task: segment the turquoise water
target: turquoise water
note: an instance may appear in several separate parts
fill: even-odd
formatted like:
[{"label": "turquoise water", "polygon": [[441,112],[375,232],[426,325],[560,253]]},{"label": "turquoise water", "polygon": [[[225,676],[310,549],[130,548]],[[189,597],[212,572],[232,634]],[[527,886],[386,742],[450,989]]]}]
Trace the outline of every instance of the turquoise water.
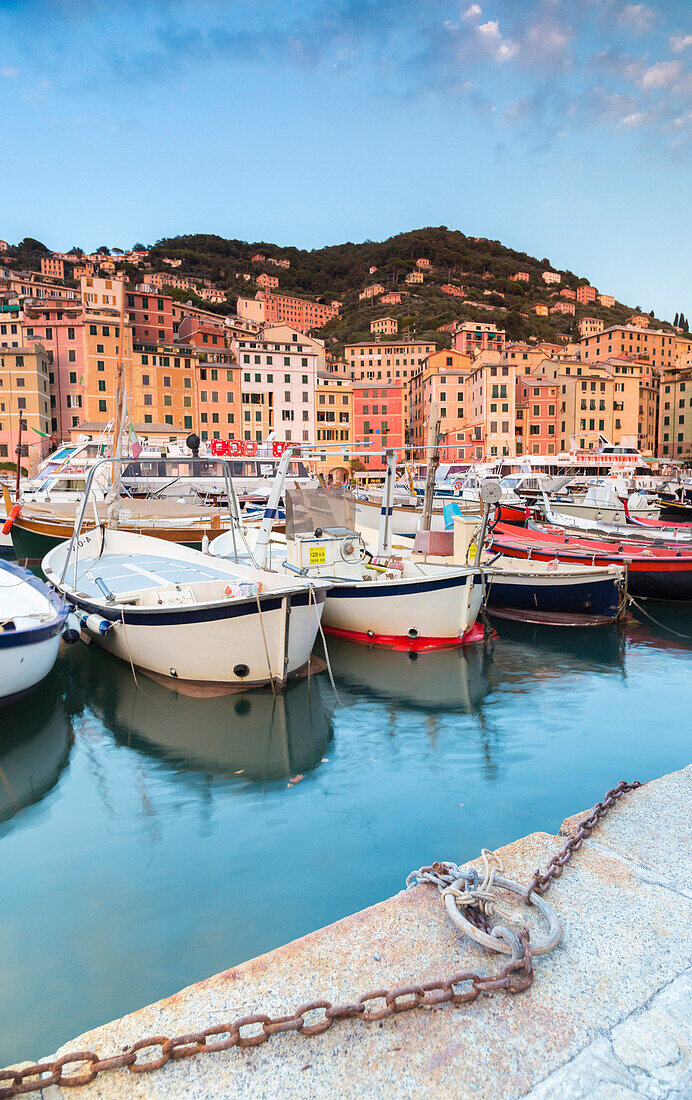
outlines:
[{"label": "turquoise water", "polygon": [[[129,669],[92,646],[67,648],[41,691],[0,716],[0,1063],[46,1055],[72,1036],[390,895],[401,887],[408,871],[437,858],[461,861],[539,828],[555,831],[565,816],[590,805],[621,778],[644,780],[688,764],[692,702],[692,644],[644,620],[621,633],[614,629],[587,632],[499,625],[501,635],[486,654],[481,647],[411,657],[342,643],[329,645],[340,699],[336,699],[325,674],[296,684],[274,701],[269,691],[205,701],[179,697],[143,677],[137,689]],[[692,635],[692,610],[658,605],[648,609],[675,631]]]}]

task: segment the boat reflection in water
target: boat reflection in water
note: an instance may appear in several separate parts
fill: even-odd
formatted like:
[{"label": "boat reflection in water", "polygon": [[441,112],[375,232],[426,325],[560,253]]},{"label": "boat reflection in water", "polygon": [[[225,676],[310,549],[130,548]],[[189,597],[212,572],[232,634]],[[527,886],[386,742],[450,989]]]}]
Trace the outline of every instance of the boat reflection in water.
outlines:
[{"label": "boat reflection in water", "polygon": [[285,690],[274,697],[269,689],[213,698],[200,699],[177,693],[141,675],[136,685],[131,670],[126,666],[109,662],[107,675],[97,676],[89,706],[119,743],[155,757],[179,770],[264,782],[309,772],[320,764],[332,735],[332,692],[321,690],[320,677],[303,678],[290,682]]},{"label": "boat reflection in water", "polygon": [[57,674],[53,673],[38,692],[3,711],[0,739],[0,836],[6,835],[12,825],[12,819],[22,810],[41,801],[55,786],[68,761],[73,740],[71,725],[62,705]]}]

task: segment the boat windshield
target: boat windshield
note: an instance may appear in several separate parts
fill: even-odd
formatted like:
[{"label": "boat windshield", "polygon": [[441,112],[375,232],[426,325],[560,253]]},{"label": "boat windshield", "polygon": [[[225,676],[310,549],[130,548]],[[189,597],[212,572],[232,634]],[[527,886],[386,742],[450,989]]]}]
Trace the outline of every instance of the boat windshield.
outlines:
[{"label": "boat windshield", "polygon": [[333,535],[355,532],[355,514],[356,504],[355,497],[350,490],[338,487],[326,492],[321,486],[296,486],[285,489],[286,509],[286,536],[290,539],[299,534],[313,534],[317,529]]}]

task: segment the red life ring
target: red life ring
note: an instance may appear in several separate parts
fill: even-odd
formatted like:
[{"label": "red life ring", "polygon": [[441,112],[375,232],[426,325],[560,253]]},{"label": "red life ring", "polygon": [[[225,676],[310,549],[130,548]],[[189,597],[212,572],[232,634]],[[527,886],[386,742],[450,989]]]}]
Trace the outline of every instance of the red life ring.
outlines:
[{"label": "red life ring", "polygon": [[13,525],[14,521],[21,513],[21,505],[17,502],[11,509],[3,526],[2,531],[3,534],[9,534]]},{"label": "red life ring", "polygon": [[464,484],[462,480],[456,480],[454,484],[454,487],[455,491],[460,491],[464,488]]}]

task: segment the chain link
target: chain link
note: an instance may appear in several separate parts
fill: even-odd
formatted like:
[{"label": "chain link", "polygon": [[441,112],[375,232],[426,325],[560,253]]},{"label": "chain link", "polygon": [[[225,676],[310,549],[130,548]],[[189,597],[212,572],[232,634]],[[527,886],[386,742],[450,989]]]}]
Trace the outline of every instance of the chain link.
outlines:
[{"label": "chain link", "polygon": [[599,823],[608,813],[612,807],[624,794],[642,787],[638,780],[631,783],[620,781],[615,788],[608,791],[601,802],[597,803],[589,815],[580,822],[574,835],[567,841],[562,850],[551,858],[544,873],[537,869],[525,894],[525,901],[528,905],[531,892],[542,895],[547,892],[555,879],[559,878],[575,852],[581,848],[584,839],[588,838]]},{"label": "chain link", "polygon": [[[472,971],[459,972],[440,980],[373,990],[351,1003],[335,1005],[326,1000],[315,1001],[302,1005],[289,1015],[275,1017],[259,1014],[241,1017],[229,1023],[214,1025],[196,1032],[173,1037],[153,1036],[136,1042],[114,1057],[101,1059],[92,1051],[83,1051],[67,1054],[52,1062],[34,1064],[22,1069],[0,1071],[0,1081],[10,1081],[10,1085],[0,1086],[0,1096],[3,1100],[31,1093],[52,1085],[75,1087],[88,1084],[102,1071],[127,1068],[133,1073],[147,1073],[163,1067],[169,1062],[199,1054],[256,1046],[266,1042],[272,1035],[293,1031],[309,1037],[326,1032],[339,1020],[355,1018],[365,1023],[372,1023],[419,1008],[433,1008],[446,1003],[461,1005],[473,1002],[481,995],[501,990],[513,995],[527,990],[533,981],[533,968],[528,933],[521,933],[522,957],[505,965],[496,976],[482,976]],[[65,1065],[82,1063],[82,1072],[63,1076]],[[160,1048],[160,1055],[137,1060],[137,1054],[143,1050],[153,1053]],[[226,1035],[225,1039],[209,1042],[210,1037]]]},{"label": "chain link", "polygon": [[[199,1031],[174,1037],[154,1036],[139,1040],[117,1055],[102,1059],[92,1051],[72,1052],[50,1062],[36,1063],[20,1069],[0,1069],[0,1100],[8,1100],[56,1085],[69,1088],[87,1085],[102,1072],[126,1068],[137,1075],[163,1068],[170,1061],[198,1055],[260,1045],[276,1034],[294,1031],[308,1038],[326,1032],[339,1020],[355,1018],[364,1023],[372,1023],[419,1008],[431,1008],[448,1003],[459,1005],[472,1003],[481,995],[501,991],[514,995],[526,991],[533,982],[534,974],[528,929],[524,928],[518,935],[523,957],[509,961],[496,975],[483,976],[471,971],[460,972],[440,980],[373,990],[353,1002],[336,1006],[326,1000],[318,1000],[301,1005],[292,1014],[274,1017],[261,1014],[240,1017],[231,1022],[213,1025]],[[549,862],[545,872],[536,871],[526,894],[527,902],[531,890],[543,895],[601,820],[622,795],[641,786],[639,782],[620,781],[580,824],[575,834]],[[436,863],[411,874],[410,879],[437,885],[440,890],[458,880],[477,881],[477,873],[461,871],[456,864]],[[81,1071],[64,1076],[63,1071],[67,1065],[81,1066]],[[140,1059],[136,1056],[143,1051],[154,1053],[157,1048],[161,1054]],[[479,925],[489,924],[480,913]]]}]

